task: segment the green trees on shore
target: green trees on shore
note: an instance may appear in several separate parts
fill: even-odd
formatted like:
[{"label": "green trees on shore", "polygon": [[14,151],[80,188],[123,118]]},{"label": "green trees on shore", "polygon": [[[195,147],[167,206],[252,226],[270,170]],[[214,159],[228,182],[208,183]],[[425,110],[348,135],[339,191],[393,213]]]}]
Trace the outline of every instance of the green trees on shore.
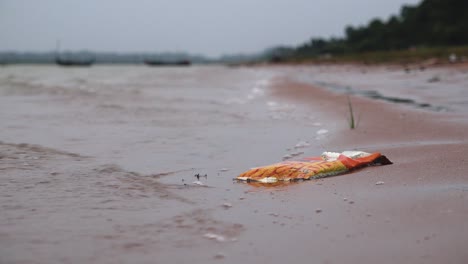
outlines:
[{"label": "green trees on shore", "polygon": [[416,6],[403,6],[399,15],[392,16],[386,22],[379,19],[374,19],[364,26],[355,27],[351,26],[345,27],[345,38],[335,38],[329,39],[313,38],[308,42],[294,49],[293,53],[295,57],[309,57],[322,56],[326,54],[336,55],[376,51],[391,51],[422,47],[453,46],[468,45],[468,0],[425,0]]}]

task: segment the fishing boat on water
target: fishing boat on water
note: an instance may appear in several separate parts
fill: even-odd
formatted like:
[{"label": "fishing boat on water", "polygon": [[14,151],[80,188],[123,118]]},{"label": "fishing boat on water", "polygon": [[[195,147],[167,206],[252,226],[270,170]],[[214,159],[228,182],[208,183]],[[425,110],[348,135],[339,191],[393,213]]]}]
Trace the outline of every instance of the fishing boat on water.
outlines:
[{"label": "fishing boat on water", "polygon": [[63,55],[60,51],[60,41],[57,41],[57,43],[55,55],[55,63],[60,66],[77,66],[84,67],[91,66],[95,61],[95,56],[88,52],[82,52],[77,54],[67,52]]},{"label": "fishing boat on water", "polygon": [[144,60],[144,62],[146,65],[153,66],[190,66],[191,64],[192,63],[188,60],[169,61],[157,60]]},{"label": "fishing boat on water", "polygon": [[59,57],[61,56],[56,56],[55,61],[56,64],[62,66],[90,66],[95,62],[94,58],[88,59],[64,59]]}]

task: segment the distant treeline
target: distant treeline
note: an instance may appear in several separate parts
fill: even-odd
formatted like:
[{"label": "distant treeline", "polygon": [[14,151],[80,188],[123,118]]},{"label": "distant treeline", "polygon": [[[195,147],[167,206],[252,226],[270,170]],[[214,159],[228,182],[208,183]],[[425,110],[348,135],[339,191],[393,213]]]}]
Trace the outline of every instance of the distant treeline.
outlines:
[{"label": "distant treeline", "polygon": [[345,37],[328,39],[318,38],[313,38],[308,42],[295,48],[278,48],[271,53],[273,61],[288,58],[305,58],[325,56],[353,54],[367,52],[403,50],[413,48],[420,48],[468,45],[468,0],[425,0],[416,6],[403,5],[399,15],[391,16],[386,22],[375,18],[366,25],[357,27],[349,26],[345,28]]}]

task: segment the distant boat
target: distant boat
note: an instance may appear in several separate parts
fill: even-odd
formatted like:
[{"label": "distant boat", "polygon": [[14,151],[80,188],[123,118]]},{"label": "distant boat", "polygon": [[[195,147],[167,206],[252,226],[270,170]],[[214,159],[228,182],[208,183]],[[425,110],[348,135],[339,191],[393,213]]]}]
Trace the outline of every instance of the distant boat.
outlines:
[{"label": "distant boat", "polygon": [[144,62],[146,65],[153,66],[190,66],[191,64],[192,63],[188,60],[171,61],[153,60],[144,60]]},{"label": "distant boat", "polygon": [[81,66],[83,67],[90,66],[96,61],[93,59],[80,60],[72,59],[63,59],[58,56],[56,56],[55,61],[56,64],[62,66]]},{"label": "distant boat", "polygon": [[[85,67],[93,65],[95,61],[95,57],[88,53],[83,58],[83,54],[82,53],[80,57],[76,55],[72,56],[66,54],[66,58],[61,57],[60,46],[60,40],[57,40],[56,46],[55,57],[55,62],[57,65],[64,66],[76,66]],[[72,57],[77,57],[75,58]]]}]

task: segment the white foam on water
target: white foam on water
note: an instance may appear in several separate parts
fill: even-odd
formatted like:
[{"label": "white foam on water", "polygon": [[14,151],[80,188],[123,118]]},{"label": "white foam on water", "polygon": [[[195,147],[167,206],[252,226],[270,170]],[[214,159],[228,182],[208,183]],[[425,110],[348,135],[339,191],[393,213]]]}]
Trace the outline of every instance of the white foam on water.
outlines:
[{"label": "white foam on water", "polygon": [[266,104],[267,108],[270,113],[270,118],[277,120],[288,118],[290,118],[292,113],[296,111],[296,107],[295,105],[284,103],[286,104],[281,104],[277,102],[273,101],[268,101]]},{"label": "white foam on water", "polygon": [[273,108],[278,106],[278,103],[273,101],[268,101],[267,104],[268,107]]},{"label": "white foam on water", "polygon": [[261,87],[256,87],[256,86],[252,88],[247,96],[247,99],[250,100],[251,100],[264,96],[265,92],[265,89]]},{"label": "white foam on water", "polygon": [[324,135],[328,133],[329,131],[326,129],[321,129],[317,131],[316,134],[319,135]]},{"label": "white foam on water", "polygon": [[217,234],[211,233],[205,233],[207,234],[202,235],[206,238],[218,241],[219,242],[224,242],[226,240],[225,237],[222,236]]},{"label": "white foam on water", "polygon": [[318,140],[322,139],[322,138],[326,137],[329,132],[329,130],[325,129],[318,129],[320,130],[316,131],[316,135],[315,139]]},{"label": "white foam on water", "polygon": [[304,148],[310,146],[310,143],[306,141],[300,141],[293,147],[297,149],[298,148]]},{"label": "white foam on water", "polygon": [[267,87],[271,84],[271,82],[269,78],[265,78],[267,79],[261,79],[256,81],[251,89],[247,95],[247,99],[249,100],[253,100],[257,98],[262,97],[265,95],[265,91]]},{"label": "white foam on water", "polygon": [[271,80],[269,79],[261,79],[263,80],[258,80],[256,83],[257,86],[269,86],[271,84]]}]

